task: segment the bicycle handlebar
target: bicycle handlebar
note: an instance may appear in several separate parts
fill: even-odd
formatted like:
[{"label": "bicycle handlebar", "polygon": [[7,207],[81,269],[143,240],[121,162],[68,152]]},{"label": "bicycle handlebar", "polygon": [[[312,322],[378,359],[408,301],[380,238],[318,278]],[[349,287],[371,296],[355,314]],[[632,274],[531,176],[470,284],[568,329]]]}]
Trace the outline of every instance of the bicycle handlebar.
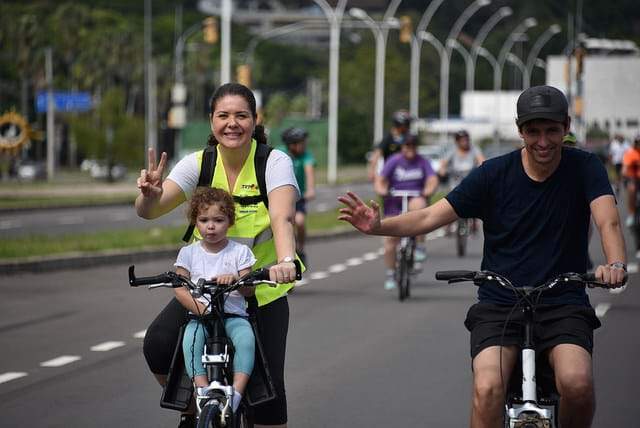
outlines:
[{"label": "bicycle handlebar", "polygon": [[541,285],[536,287],[515,287],[508,279],[501,275],[488,271],[453,270],[449,271],[437,271],[434,277],[438,280],[443,280],[452,283],[472,281],[476,285],[481,285],[484,280],[493,280],[502,287],[526,293],[532,291],[541,291],[552,288],[560,282],[577,282],[592,287],[598,287],[608,289],[612,288],[610,285],[597,281],[594,273],[563,273]]},{"label": "bicycle handlebar", "polygon": [[[129,285],[133,287],[144,286],[149,286],[149,288],[166,287],[175,288],[185,286],[192,290],[201,290],[206,291],[215,288],[220,292],[229,292],[243,286],[253,286],[259,283],[263,283],[275,285],[277,282],[269,281],[269,268],[261,268],[251,272],[229,285],[225,286],[219,286],[215,280],[199,280],[197,284],[192,281],[188,278],[175,272],[169,271],[159,275],[144,277],[135,277],[135,265],[131,265],[128,270],[129,278]],[[294,264],[296,269],[296,280],[301,280],[301,266],[299,260],[294,260]]]},{"label": "bicycle handlebar", "polygon": [[389,196],[396,197],[417,197],[422,196],[422,195],[421,191],[413,190],[402,190],[390,189],[389,192]]}]

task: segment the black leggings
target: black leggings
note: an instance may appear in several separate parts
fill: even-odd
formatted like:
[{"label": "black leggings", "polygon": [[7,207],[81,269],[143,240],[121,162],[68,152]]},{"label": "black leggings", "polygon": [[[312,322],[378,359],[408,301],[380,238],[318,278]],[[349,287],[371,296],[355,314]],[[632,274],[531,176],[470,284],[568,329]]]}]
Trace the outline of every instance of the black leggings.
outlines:
[{"label": "black leggings", "polygon": [[[286,296],[266,305],[258,308],[257,317],[260,328],[260,338],[277,394],[276,398],[265,403],[254,407],[254,413],[255,423],[265,425],[279,425],[287,423],[287,411],[286,394],[284,382],[284,370],[285,356],[289,319],[289,308]],[[144,341],[143,350],[145,358],[150,369],[154,374],[163,375],[168,374],[175,347],[177,343],[180,329],[187,319],[187,311],[174,297],[154,320],[147,330]]]}]

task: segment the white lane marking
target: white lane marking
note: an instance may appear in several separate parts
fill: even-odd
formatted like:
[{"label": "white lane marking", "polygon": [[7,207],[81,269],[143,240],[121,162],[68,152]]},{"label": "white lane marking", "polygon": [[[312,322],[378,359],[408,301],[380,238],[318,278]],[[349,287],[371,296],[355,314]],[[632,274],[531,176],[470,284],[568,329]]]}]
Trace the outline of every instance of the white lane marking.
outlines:
[{"label": "white lane marking", "polygon": [[59,367],[79,360],[82,358],[79,356],[73,356],[65,355],[40,363],[40,366],[45,367]]},{"label": "white lane marking", "polygon": [[329,210],[330,208],[328,204],[326,203],[318,203],[315,208],[316,211],[319,212],[325,212]]},{"label": "white lane marking", "polygon": [[357,257],[355,258],[351,258],[346,261],[346,265],[349,266],[355,266],[359,265],[363,263],[362,259]]},{"label": "white lane marking", "polygon": [[68,225],[81,224],[85,221],[83,217],[77,216],[63,216],[58,219],[57,223],[61,225]]},{"label": "white lane marking", "polygon": [[600,303],[596,306],[595,310],[596,316],[599,318],[603,318],[611,306],[611,303]]},{"label": "white lane marking", "polygon": [[2,220],[4,221],[0,221],[0,230],[12,229],[16,228],[20,228],[22,224],[20,221],[16,220]]},{"label": "white lane marking", "polygon": [[428,234],[427,233],[426,239],[428,240],[432,240],[445,236],[445,230],[442,228],[440,228]]},{"label": "white lane marking", "polygon": [[328,268],[329,272],[333,273],[337,273],[345,271],[348,268],[343,264],[336,264],[334,265],[333,265]]},{"label": "white lane marking", "polygon": [[144,330],[134,333],[133,337],[136,338],[144,338],[146,334],[146,330]]},{"label": "white lane marking", "polygon": [[121,347],[125,345],[125,342],[119,341],[109,341],[93,346],[89,349],[92,351],[99,352],[104,352]]},{"label": "white lane marking", "polygon": [[616,288],[609,289],[609,293],[612,294],[620,294],[624,292],[627,288],[627,287],[626,283],[624,286]]},{"label": "white lane marking", "polygon": [[383,247],[382,247],[378,249],[378,254],[380,255],[384,255],[384,251],[385,251]]},{"label": "white lane marking", "polygon": [[116,213],[111,216],[111,220],[115,222],[120,221],[124,221],[128,220],[133,217],[129,214],[124,212],[119,212],[117,213]]},{"label": "white lane marking", "polygon": [[638,263],[629,263],[627,267],[627,269],[628,273],[637,273],[638,271]]},{"label": "white lane marking", "polygon": [[367,253],[366,253],[362,256],[363,260],[369,261],[374,260],[379,257],[379,253],[373,252],[369,252]]},{"label": "white lane marking", "polygon": [[318,272],[313,272],[309,277],[310,280],[313,280],[324,279],[326,278],[330,275],[326,272],[320,271]]},{"label": "white lane marking", "polygon": [[0,374],[0,384],[3,383],[23,377],[29,375],[25,372],[8,372],[6,373]]}]

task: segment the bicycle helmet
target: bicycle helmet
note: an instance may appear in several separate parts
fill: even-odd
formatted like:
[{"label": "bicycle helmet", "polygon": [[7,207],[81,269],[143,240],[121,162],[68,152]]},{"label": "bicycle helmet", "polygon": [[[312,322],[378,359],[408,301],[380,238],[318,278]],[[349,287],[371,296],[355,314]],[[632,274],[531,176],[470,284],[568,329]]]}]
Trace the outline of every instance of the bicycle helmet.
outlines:
[{"label": "bicycle helmet", "polygon": [[392,122],[395,127],[403,126],[408,128],[412,122],[412,118],[409,112],[405,110],[399,110],[395,112],[394,112],[392,116]]},{"label": "bicycle helmet", "polygon": [[455,132],[454,136],[455,140],[457,140],[464,137],[469,138],[469,134],[466,130],[462,129]]},{"label": "bicycle helmet", "polygon": [[286,144],[294,144],[303,141],[308,137],[308,133],[305,129],[298,127],[290,127],[284,131],[281,135],[282,141]]}]

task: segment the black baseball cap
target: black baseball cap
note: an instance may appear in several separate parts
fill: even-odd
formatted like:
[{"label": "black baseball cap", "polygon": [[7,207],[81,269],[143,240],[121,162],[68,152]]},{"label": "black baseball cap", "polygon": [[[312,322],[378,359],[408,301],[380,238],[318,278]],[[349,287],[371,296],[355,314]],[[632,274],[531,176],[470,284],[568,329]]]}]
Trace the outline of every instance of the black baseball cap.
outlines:
[{"label": "black baseball cap", "polygon": [[517,115],[516,122],[518,126],[522,126],[526,122],[536,119],[547,119],[564,123],[568,117],[568,101],[564,94],[556,88],[551,86],[543,85],[531,87],[524,91],[519,97],[517,101]]}]

